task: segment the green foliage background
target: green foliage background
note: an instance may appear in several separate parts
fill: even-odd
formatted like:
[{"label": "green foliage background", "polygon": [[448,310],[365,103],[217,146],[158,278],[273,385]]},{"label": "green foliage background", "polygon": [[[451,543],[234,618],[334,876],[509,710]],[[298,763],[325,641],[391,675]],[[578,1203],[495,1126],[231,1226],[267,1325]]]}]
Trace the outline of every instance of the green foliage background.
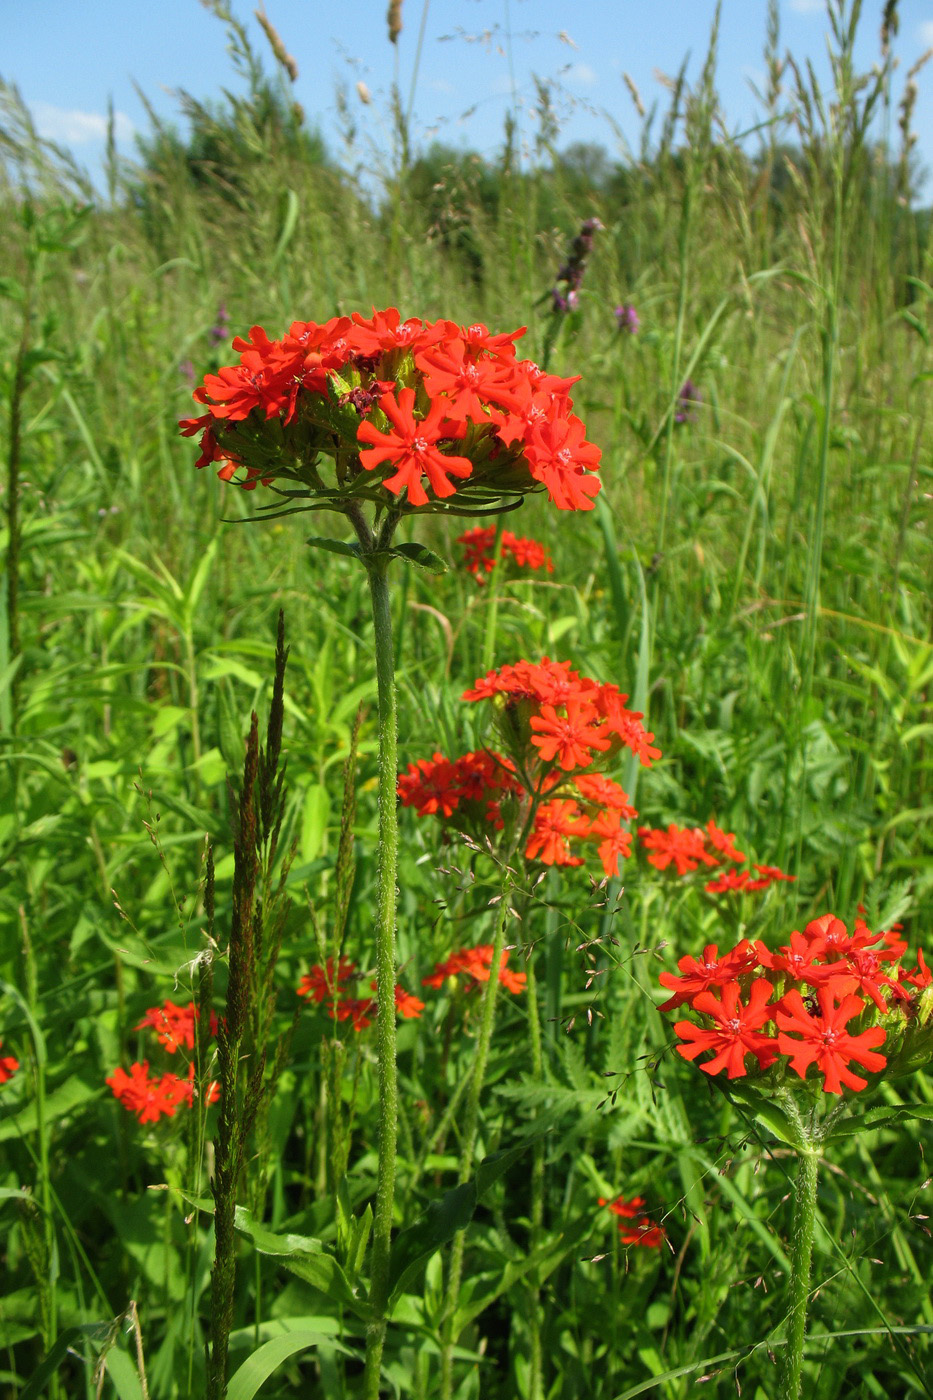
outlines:
[{"label": "green foliage background", "polygon": [[[134,1028],[148,1005],[191,999],[191,964],[202,945],[203,835],[216,842],[218,920],[228,909],[232,862],[225,775],[239,772],[250,710],[267,706],[277,608],[284,607],[292,650],[286,689],[287,833],[298,841],[280,970],[282,1026],[291,1021],[297,977],[321,956],[308,906],[326,927],[340,830],[342,772],[358,707],[364,705],[347,950],[365,969],[374,876],[374,669],[364,581],[350,560],[306,548],[303,521],[248,525],[256,499],[194,471],[192,447],[174,425],[191,411],[190,381],[230,358],[210,334],[223,304],[233,333],[376,306],[527,332],[521,348],[580,380],[574,402],[603,453],[604,510],[563,515],[537,500],[507,524],[546,543],[556,571],[498,584],[494,662],[550,654],[634,693],[665,755],[638,783],[637,806],[649,824],[720,822],[751,852],[799,877],[733,914],[687,887],[633,873],[619,902],[574,872],[547,876],[514,940],[533,947],[547,1051],[542,1076],[530,1075],[522,1001],[509,998],[497,1026],[481,1140],[486,1153],[547,1131],[546,1221],[528,1265],[527,1174],[519,1159],[490,1184],[468,1234],[458,1396],[527,1395],[527,1287],[541,1300],[548,1397],[692,1396],[702,1373],[709,1393],[771,1395],[786,1273],[788,1165],[779,1146],[664,1051],[670,1032],[653,1010],[660,966],[741,931],[778,940],[822,911],[904,924],[914,948],[928,936],[933,905],[930,535],[933,282],[929,215],[912,208],[910,152],[875,143],[871,121],[895,112],[890,61],[863,78],[851,71],[852,12],[836,5],[836,96],[822,98],[790,67],[754,155],[723,138],[715,90],[715,44],[695,90],[681,78],[631,161],[560,146],[545,88],[533,158],[521,158],[509,125],[498,161],[412,145],[397,103],[393,151],[377,160],[348,116],[341,164],[330,156],[228,17],[243,93],[208,108],[186,98],[187,137],[154,123],[132,168],[111,156],[104,195],[34,133],[14,91],[4,89],[0,340],[7,492],[17,460],[20,542],[7,556],[0,652],[0,1033],[23,1068],[2,1090],[0,1175],[6,1278],[0,1303],[0,1395],[45,1394],[39,1363],[64,1336],[49,1394],[93,1396],[99,1354],[105,1395],[141,1396],[134,1343],[106,1326],[136,1300],[153,1399],[199,1394],[210,1217],[189,1214],[193,1145],[177,1120],[143,1130],[106,1091],[104,1076],[152,1049]],[[273,1343],[263,1395],[353,1396],[362,1327],[351,1302],[363,1259],[355,1223],[373,1189],[375,1090],[370,1048],[307,1011],[276,1093],[250,1204],[278,1244],[245,1223],[234,1363]],[[808,1395],[930,1394],[926,1124],[853,1135],[822,1180]],[[480,740],[457,697],[480,671],[490,597],[456,566],[455,530],[419,521],[417,537],[454,565],[441,580],[396,566],[395,591],[402,757],[459,752]],[[471,1060],[476,1006],[445,993],[401,1031],[400,1226],[410,1225],[455,1179],[458,1122],[447,1108]],[[403,980],[412,990],[453,947],[489,939],[494,873],[440,843],[438,829],[404,814],[399,941]],[[435,1254],[403,1295],[386,1350],[386,1379],[400,1395],[430,1396],[435,1379],[442,1257]],[[623,1252],[597,1196],[645,1194],[672,1250]],[[581,220],[603,220],[575,313],[556,320],[547,293]],[[340,1260],[351,1298],[317,1265],[285,1273],[283,1235],[315,1238]],[[672,407],[687,376],[703,391],[695,423],[672,425]],[[891,1104],[933,1100],[924,1074],[882,1092]],[[635,304],[640,334],[619,332],[612,308]],[[8,603],[12,571],[19,577],[18,638]]]}]

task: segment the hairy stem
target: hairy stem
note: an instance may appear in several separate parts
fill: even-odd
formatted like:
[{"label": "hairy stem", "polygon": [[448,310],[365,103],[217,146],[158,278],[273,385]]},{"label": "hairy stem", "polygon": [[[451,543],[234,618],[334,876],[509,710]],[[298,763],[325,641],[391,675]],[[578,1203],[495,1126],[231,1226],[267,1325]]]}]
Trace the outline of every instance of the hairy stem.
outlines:
[{"label": "hairy stem", "polygon": [[793,1197],[793,1217],[791,1251],[790,1305],[787,1322],[787,1344],[783,1360],[782,1393],[784,1400],[799,1400],[801,1392],[802,1367],[808,1303],[811,1263],[816,1211],[818,1168],[821,1152],[813,1146],[798,1149],[798,1166]]},{"label": "hairy stem", "polygon": [[397,1127],[397,1090],[395,984],[395,946],[398,840],[396,785],[397,781],[397,720],[391,616],[387,576],[388,558],[379,552],[366,556],[374,624],[378,694],[379,766],[379,862],[376,929],[377,1033],[380,1103],[377,1190],[373,1234],[372,1275],[370,1298],[372,1317],[367,1326],[365,1371],[363,1389],[364,1400],[378,1400],[381,1358],[385,1339],[390,1270],[390,1245],[394,1198]]}]

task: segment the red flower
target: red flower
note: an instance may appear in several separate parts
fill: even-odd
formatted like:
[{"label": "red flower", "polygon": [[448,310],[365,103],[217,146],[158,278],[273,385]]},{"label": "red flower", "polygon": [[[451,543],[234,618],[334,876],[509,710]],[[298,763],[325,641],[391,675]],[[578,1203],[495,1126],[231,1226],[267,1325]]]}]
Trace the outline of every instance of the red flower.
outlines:
[{"label": "red flower", "polygon": [[814,987],[825,983],[833,973],[833,966],[822,961],[823,945],[819,939],[809,939],[798,931],[793,931],[788,944],[773,954],[761,940],[755,944],[760,964],[769,970],[785,974],[790,978],[808,983]]},{"label": "red flower", "polygon": [[371,449],[360,452],[360,460],[364,468],[370,471],[387,464],[395,468],[395,474],[381,483],[398,496],[406,488],[409,503],[415,506],[426,505],[429,500],[422,485],[422,475],[426,475],[436,497],[443,498],[456,494],[448,474],[464,479],[472,474],[472,463],[465,457],[443,454],[436,445],[439,441],[460,435],[456,425],[446,421],[447,404],[442,398],[433,399],[426,419],[416,419],[414,415],[415,389],[403,387],[397,399],[389,392],[380,398],[380,407],[390,422],[391,430],[382,434],[368,418],[361,422],[357,431],[358,441],[372,444]]},{"label": "red flower", "polygon": [[599,478],[587,473],[598,469],[601,454],[598,447],[585,441],[585,426],[576,416],[534,424],[525,443],[525,454],[533,477],[545,484],[549,497],[559,509],[593,509],[593,499],[600,489]]},{"label": "red flower", "polygon": [[398,1014],[406,1019],[420,1018],[421,1013],[424,1008],[425,1003],[413,994],[406,991],[399,985],[395,986],[395,1003]]},{"label": "red flower", "polygon": [[[843,1085],[856,1090],[864,1089],[868,1083],[846,1067],[852,1059],[873,1073],[879,1071],[887,1064],[885,1056],[870,1048],[884,1043],[886,1031],[880,1026],[874,1026],[857,1035],[849,1034],[847,1023],[864,1012],[865,1004],[857,995],[847,995],[836,1005],[836,998],[827,987],[819,987],[817,991],[821,1014],[818,1018],[808,1011],[798,991],[794,989],[784,995],[775,1014],[779,1032],[777,1039],[779,1051],[790,1058],[791,1067],[804,1079],[810,1065],[815,1063],[825,1079],[824,1090],[830,1093],[841,1093]],[[796,1031],[800,1040],[787,1033]]]},{"label": "red flower", "polygon": [[[0,1084],[6,1083],[19,1068],[19,1061],[13,1056],[0,1057]],[[0,1039],[0,1048],[3,1043]]]},{"label": "red flower", "polygon": [[729,1079],[746,1076],[745,1057],[749,1052],[755,1056],[761,1069],[767,1068],[777,1058],[778,1044],[773,1038],[760,1033],[760,1027],[772,1019],[773,1013],[770,1000],[774,989],[766,978],[759,978],[751,983],[747,1006],[743,1006],[740,997],[740,984],[735,980],[722,987],[722,1001],[718,1001],[709,990],[699,993],[693,998],[693,1009],[713,1018],[717,1028],[705,1028],[686,1021],[677,1022],[673,1028],[680,1039],[692,1042],[675,1048],[686,1060],[693,1060],[706,1050],[716,1051],[713,1059],[700,1065],[701,1070],[709,1074],[715,1074],[726,1068]]},{"label": "red flower", "polygon": [[[660,1247],[666,1238],[665,1232],[661,1226],[651,1221],[649,1217],[643,1213],[644,1199],[639,1196],[626,1201],[621,1195],[614,1202],[600,1196],[598,1203],[620,1218],[619,1229],[620,1242],[624,1245],[651,1248]],[[627,1225],[628,1220],[635,1223]]]},{"label": "red flower", "polygon": [[328,957],[326,967],[314,964],[309,973],[301,977],[296,993],[301,996],[310,996],[315,1003],[320,1004],[326,999],[333,999],[339,996],[345,986],[356,978],[357,974],[356,964],[346,957],[340,957],[336,967],[334,957]]},{"label": "red flower", "polygon": [[[446,978],[465,972],[478,983],[488,982],[491,972],[493,947],[490,943],[469,949],[456,951],[444,962],[435,964],[435,972],[421,981],[423,985],[440,988]],[[506,989],[516,994],[526,990],[527,974],[511,972],[508,968],[509,950],[504,950],[500,961],[499,982]]]},{"label": "red flower", "polygon": [[757,965],[755,950],[747,939],[743,939],[735,948],[720,957],[716,943],[706,945],[701,960],[685,954],[679,961],[680,976],[667,972],[661,973],[659,978],[661,985],[676,994],[658,1008],[665,1012],[692,1000],[700,992],[706,991],[712,986],[722,986],[736,979]]},{"label": "red flower", "polygon": [[737,850],[734,844],[736,838],[734,833],[727,833],[721,830],[715,823],[711,817],[706,824],[709,842],[714,848],[729,859],[740,864],[746,859],[745,854]]},{"label": "red flower", "polygon": [[566,705],[567,717],[559,716],[553,704],[543,704],[540,715],[531,716],[530,727],[536,732],[530,742],[539,749],[540,757],[546,762],[557,761],[563,770],[568,771],[576,767],[587,767],[593,762],[591,750],[606,751],[610,746],[610,740],[605,736],[606,730],[599,720],[596,708],[586,700],[578,698],[568,698]]},{"label": "red flower", "polygon": [[450,817],[458,806],[461,795],[457,783],[458,774],[456,764],[448,760],[439,752],[435,752],[432,762],[423,759],[409,765],[406,773],[399,776],[397,782],[397,791],[403,805],[416,807],[419,816],[439,813],[444,817]]},{"label": "red flower", "polygon": [[557,799],[540,805],[535,814],[534,827],[526,846],[525,854],[528,859],[537,859],[547,865],[579,865],[583,863],[582,858],[571,856],[566,838],[573,836],[586,836],[587,826],[578,805],[570,800]]},{"label": "red flower", "polygon": [[164,1074],[158,1079],[148,1077],[148,1061],[132,1063],[129,1075],[119,1066],[106,1081],[118,1100],[125,1107],[136,1114],[140,1123],[157,1122],[161,1115],[172,1117],[178,1104],[186,1100],[187,1094],[182,1081],[172,1074]]},{"label": "red flower", "polygon": [[900,971],[899,975],[901,980],[921,989],[925,988],[933,983],[933,973],[926,963],[922,948],[917,954],[918,960],[917,966],[912,972]]},{"label": "red flower", "polygon": [[[170,999],[161,1006],[148,1008],[143,1018],[134,1028],[138,1030],[148,1026],[155,1030],[159,1043],[172,1055],[180,1046],[192,1051],[195,1043],[196,1029],[200,1014],[197,1004],[191,1001],[186,1007],[176,1006]],[[210,1034],[216,1035],[218,1024],[216,1015],[212,1010],[210,1018]]]},{"label": "red flower", "polygon": [[612,812],[607,811],[601,814],[591,822],[586,832],[587,839],[601,838],[598,848],[598,853],[606,876],[618,875],[619,858],[626,859],[631,855],[632,835],[621,826],[622,817],[618,811]]},{"label": "red flower", "polygon": [[679,876],[697,870],[700,864],[715,866],[718,862],[706,850],[703,832],[698,829],[682,829],[671,823],[666,830],[638,827],[638,835],[644,848],[653,853],[648,856],[648,862],[663,872],[673,862]]},{"label": "red flower", "polygon": [[781,882],[796,882],[796,876],[785,873],[775,866],[755,864],[754,868],[759,874],[759,879],[750,882],[748,886],[750,890],[765,888],[772,883]]},{"label": "red flower", "polygon": [[[472,528],[457,538],[457,543],[464,545],[465,555],[464,564],[467,570],[476,577],[478,583],[484,582],[481,574],[491,572],[495,563],[493,552],[496,533],[495,526]],[[516,536],[508,530],[503,530],[500,537],[500,552],[503,562],[510,555],[516,566],[537,570],[544,567],[548,572],[553,572],[553,564],[544,546],[531,538]]]},{"label": "red flower", "polygon": [[754,887],[750,882],[750,874],[746,871],[739,872],[727,871],[714,879],[706,883],[704,887],[707,892],[712,894],[736,891],[745,891]]}]

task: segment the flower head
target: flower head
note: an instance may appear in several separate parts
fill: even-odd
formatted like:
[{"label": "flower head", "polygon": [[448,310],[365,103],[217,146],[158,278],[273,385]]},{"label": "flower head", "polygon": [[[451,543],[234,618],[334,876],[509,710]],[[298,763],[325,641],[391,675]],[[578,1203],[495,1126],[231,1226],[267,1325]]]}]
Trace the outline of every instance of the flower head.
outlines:
[{"label": "flower head", "polygon": [[640,326],[640,319],[634,306],[626,303],[614,307],[614,315],[619,330],[633,336],[639,332]]},{"label": "flower head", "polygon": [[568,391],[574,380],[547,375],[533,361],[517,359],[514,343],[524,330],[494,335],[483,325],[460,326],[448,321],[402,320],[396,307],[364,316],[358,312],[322,323],[295,321],[277,341],[258,326],[232,342],[240,361],[208,374],[193,395],[205,412],[181,424],[184,435],[200,434],[201,453],[197,466],[220,462],[220,476],[249,488],[290,481],[289,496],[309,498],[313,506],[350,513],[364,500],[382,506],[393,498],[397,510],[441,509],[456,494],[459,513],[517,499],[544,486],[559,509],[589,509],[598,490],[599,450],[586,441],[582,423],[574,416]]}]

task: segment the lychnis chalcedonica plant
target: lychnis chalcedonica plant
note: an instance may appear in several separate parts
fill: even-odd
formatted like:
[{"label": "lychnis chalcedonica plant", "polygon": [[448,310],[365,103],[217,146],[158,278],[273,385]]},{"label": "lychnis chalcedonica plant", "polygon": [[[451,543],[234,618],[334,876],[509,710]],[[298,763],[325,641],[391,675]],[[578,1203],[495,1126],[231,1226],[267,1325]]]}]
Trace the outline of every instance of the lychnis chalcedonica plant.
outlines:
[{"label": "lychnis chalcedonica plant", "polygon": [[252,489],[261,483],[277,498],[262,510],[266,519],[316,509],[343,514],[356,537],[352,542],[315,538],[309,543],[359,559],[368,574],[374,626],[379,714],[379,868],[375,943],[380,1125],[364,1389],[367,1400],[377,1397],[389,1299],[397,1121],[395,920],[398,840],[396,807],[397,723],[388,567],[395,557],[441,572],[445,565],[420,542],[394,543],[396,527],[408,516],[430,513],[489,515],[513,509],[530,493],[545,491],[559,510],[590,509],[599,490],[599,448],[586,441],[584,425],[572,411],[571,380],[547,373],[532,361],[519,359],[514,346],[524,330],[495,335],[483,325],[460,326],[450,321],[403,320],[394,307],[367,317],[357,313],[323,322],[295,321],[281,339],[272,340],[260,326],[232,342],[240,361],[207,376],[193,394],[206,411],[180,424],[185,435],[200,434],[200,466],[219,462],[219,478]]}]

